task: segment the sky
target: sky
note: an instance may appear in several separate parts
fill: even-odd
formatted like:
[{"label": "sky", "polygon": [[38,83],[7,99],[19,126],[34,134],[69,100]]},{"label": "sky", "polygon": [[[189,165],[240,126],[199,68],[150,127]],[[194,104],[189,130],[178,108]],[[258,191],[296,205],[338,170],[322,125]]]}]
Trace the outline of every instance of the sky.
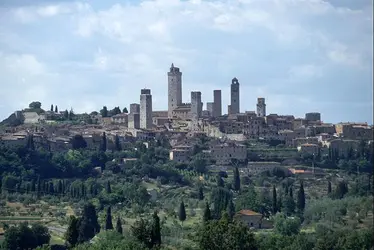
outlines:
[{"label": "sky", "polygon": [[150,88],[153,94],[153,110],[167,110],[167,74],[172,63],[183,71],[183,102],[190,102],[190,91],[201,91],[204,104],[213,101],[213,89],[222,89],[223,112],[227,114],[227,106],[230,101],[230,86],[232,78],[237,77],[240,83],[241,111],[255,111],[258,96],[266,98],[267,112],[302,117],[308,112],[321,112],[323,122],[364,122],[373,123],[373,43],[373,5],[371,0],[216,0],[209,1],[195,0],[114,1],[110,0],[73,1],[65,0],[0,0],[0,120],[7,118],[12,112],[26,108],[31,101],[40,101],[45,109],[49,109],[51,104],[57,105],[60,110],[73,108],[76,113],[100,110],[104,105],[111,109],[117,106],[128,108],[130,103],[139,103],[141,88]]}]

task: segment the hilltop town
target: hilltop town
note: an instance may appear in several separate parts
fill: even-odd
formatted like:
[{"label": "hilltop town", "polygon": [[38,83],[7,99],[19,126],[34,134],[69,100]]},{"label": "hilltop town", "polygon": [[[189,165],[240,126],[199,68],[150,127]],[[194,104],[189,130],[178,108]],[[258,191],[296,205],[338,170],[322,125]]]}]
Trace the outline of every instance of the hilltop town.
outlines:
[{"label": "hilltop town", "polygon": [[331,124],[322,122],[321,114],[317,112],[306,113],[304,118],[300,118],[289,115],[267,114],[265,98],[258,98],[256,111],[240,111],[240,84],[237,78],[232,79],[230,95],[231,102],[227,109],[227,114],[223,113],[221,90],[213,90],[213,102],[207,102],[203,110],[202,93],[198,91],[191,92],[191,103],[182,103],[182,73],[180,69],[172,64],[167,74],[168,88],[168,105],[167,110],[155,111],[152,107],[152,94],[150,89],[140,89],[140,103],[133,103],[122,110],[118,106],[111,110],[105,106],[98,112],[94,111],[89,114],[75,114],[73,110],[59,111],[57,105],[53,105],[47,110],[41,109],[41,103],[37,101],[30,103],[29,107],[21,111],[17,111],[1,123],[4,125],[0,131],[0,143],[6,145],[25,145],[28,135],[32,134],[36,143],[52,151],[67,150],[72,148],[72,141],[75,135],[81,135],[87,143],[87,147],[93,149],[99,147],[104,132],[108,141],[108,148],[114,148],[116,138],[121,142],[141,140],[151,140],[161,135],[165,136],[173,147],[170,151],[170,160],[182,163],[188,162],[193,152],[193,138],[206,136],[213,139],[209,148],[204,151],[206,157],[212,159],[218,164],[227,164],[233,159],[246,160],[248,155],[243,142],[252,139],[274,142],[288,148],[293,148],[301,154],[314,155],[326,153],[330,150],[337,151],[343,156],[349,154],[350,150],[357,151],[361,140],[372,144],[374,127],[366,124],[352,122],[348,123]]}]

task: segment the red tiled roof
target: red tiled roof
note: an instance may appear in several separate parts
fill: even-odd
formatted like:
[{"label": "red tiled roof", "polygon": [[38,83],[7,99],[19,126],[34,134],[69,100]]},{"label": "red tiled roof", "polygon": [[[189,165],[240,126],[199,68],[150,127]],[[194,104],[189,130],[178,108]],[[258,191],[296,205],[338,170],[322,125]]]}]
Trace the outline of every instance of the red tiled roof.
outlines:
[{"label": "red tiled roof", "polygon": [[255,212],[251,210],[241,210],[237,213],[244,215],[262,215],[259,213]]}]

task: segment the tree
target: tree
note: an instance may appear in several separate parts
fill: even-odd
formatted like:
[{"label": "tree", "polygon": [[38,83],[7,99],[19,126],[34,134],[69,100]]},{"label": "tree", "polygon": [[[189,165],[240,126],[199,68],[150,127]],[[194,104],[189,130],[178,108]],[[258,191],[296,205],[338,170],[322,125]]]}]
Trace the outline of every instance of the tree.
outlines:
[{"label": "tree", "polygon": [[74,135],[74,137],[73,137],[71,142],[72,146],[73,149],[76,150],[80,149],[85,148],[87,147],[87,143],[83,137],[82,135],[76,134],[78,135]]},{"label": "tree", "polygon": [[58,113],[58,106],[56,104],[55,109],[55,111],[53,112]]},{"label": "tree", "polygon": [[299,218],[298,217],[292,218],[287,218],[284,214],[280,213],[276,215],[274,219],[274,227],[275,231],[282,235],[287,236],[289,236],[300,233],[299,232],[301,223]]},{"label": "tree", "polygon": [[289,189],[289,194],[292,199],[293,197],[293,190],[292,185]]},{"label": "tree", "polygon": [[111,208],[110,205],[107,209],[106,218],[105,226],[105,230],[111,230],[113,229],[112,218],[111,212]]},{"label": "tree", "polygon": [[45,244],[49,244],[51,236],[49,232],[48,228],[38,223],[32,225],[32,229],[35,239],[36,243],[35,241],[36,246],[41,246]]},{"label": "tree", "polygon": [[100,233],[100,225],[99,225],[97,216],[95,208],[93,204],[89,203],[88,203],[84,206],[83,213],[83,214],[79,224],[79,233],[78,242],[81,243],[88,241],[94,237],[99,231]]},{"label": "tree", "polygon": [[107,141],[106,134],[107,133],[103,132],[101,140],[100,148],[100,152],[101,151],[105,152],[107,149]]},{"label": "tree", "polygon": [[231,222],[235,214],[235,209],[234,204],[232,200],[232,197],[229,201],[227,208],[227,213],[229,217],[229,218]]},{"label": "tree", "polygon": [[152,234],[152,225],[147,221],[143,219],[141,219],[137,221],[131,226],[131,230],[132,234],[137,240],[145,245],[150,249],[153,247]]},{"label": "tree", "polygon": [[65,120],[68,120],[69,118],[69,111],[66,109],[64,112],[63,116]]},{"label": "tree", "polygon": [[79,221],[75,216],[71,215],[69,219],[69,225],[66,232],[65,233],[64,237],[66,241],[70,247],[74,247],[78,242],[78,237],[79,233],[78,231]]},{"label": "tree", "polygon": [[224,187],[224,182],[221,176],[219,175],[216,176],[217,187]]},{"label": "tree", "polygon": [[106,186],[106,192],[109,194],[112,192],[111,187],[110,181],[107,181]]},{"label": "tree", "polygon": [[342,199],[348,192],[348,186],[346,182],[344,181],[340,181],[336,187],[334,196],[338,199]]},{"label": "tree", "polygon": [[297,201],[296,203],[298,211],[303,212],[305,208],[305,194],[303,184],[303,182],[301,182],[300,185],[300,187],[297,194]]},{"label": "tree", "polygon": [[198,192],[198,196],[199,200],[203,200],[204,198],[203,186],[200,185],[199,188]]},{"label": "tree", "polygon": [[273,193],[272,206],[272,210],[274,216],[276,214],[278,210],[277,203],[277,195],[276,188],[273,184]]},{"label": "tree", "polygon": [[328,195],[330,195],[332,191],[331,181],[328,181],[328,187],[327,191]]},{"label": "tree", "polygon": [[211,214],[211,213],[208,202],[206,202],[206,205],[204,211],[203,217],[203,221],[206,222],[210,221],[212,219]]},{"label": "tree", "polygon": [[103,109],[101,110],[100,111],[101,116],[104,117],[108,117],[108,110],[106,106],[103,106]]},{"label": "tree", "polygon": [[116,134],[115,137],[115,147],[116,151],[121,151],[122,149],[120,142],[119,136]]},{"label": "tree", "polygon": [[179,219],[182,223],[183,225],[183,223],[186,219],[186,214],[184,202],[182,201],[180,204],[180,206],[178,215]]},{"label": "tree", "polygon": [[73,120],[73,119],[75,115],[75,114],[72,108],[71,109],[69,112],[68,116],[68,120]]},{"label": "tree", "polygon": [[37,101],[33,101],[35,102],[31,102],[29,105],[29,108],[32,109],[41,109],[41,102]]},{"label": "tree", "polygon": [[53,112],[54,111],[54,107],[52,103],[51,106],[50,111]]},{"label": "tree", "polygon": [[213,217],[216,219],[220,219],[222,214],[222,212],[226,210],[229,202],[231,198],[231,194],[229,190],[221,187],[214,189],[211,195],[211,199],[213,202],[214,209],[213,212]]},{"label": "tree", "polygon": [[288,216],[294,213],[295,209],[295,202],[293,198],[288,195],[287,195],[283,198],[282,202],[282,206],[283,210],[282,211]]},{"label": "tree", "polygon": [[160,246],[161,244],[161,233],[160,220],[159,215],[158,217],[156,210],[153,215],[152,232],[152,242],[154,246]]},{"label": "tree", "polygon": [[126,113],[127,115],[128,111],[126,107],[125,107],[124,106],[123,113]]},{"label": "tree", "polygon": [[234,171],[233,184],[233,188],[235,191],[239,191],[240,189],[240,177],[238,167],[235,167]]},{"label": "tree", "polygon": [[117,218],[116,227],[116,231],[120,234],[122,235],[123,234],[122,223],[120,217]]}]

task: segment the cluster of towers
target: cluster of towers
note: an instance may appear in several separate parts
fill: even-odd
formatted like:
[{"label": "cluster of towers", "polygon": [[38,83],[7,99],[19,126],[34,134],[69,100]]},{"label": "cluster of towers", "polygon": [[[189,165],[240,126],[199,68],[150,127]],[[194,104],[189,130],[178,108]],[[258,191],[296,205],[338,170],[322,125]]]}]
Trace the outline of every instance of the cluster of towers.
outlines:
[{"label": "cluster of towers", "polygon": [[[168,118],[188,118],[192,119],[201,117],[203,105],[201,101],[201,92],[197,92],[195,91],[191,92],[191,104],[182,103],[182,73],[178,67],[176,67],[172,64],[168,73]],[[232,80],[230,92],[231,102],[228,106],[228,114],[240,114],[240,85],[237,78],[233,78]],[[207,110],[210,116],[215,117],[222,116],[222,94],[221,90],[213,90],[213,102],[207,102]],[[257,115],[262,117],[266,115],[266,106],[264,98],[258,98],[257,107]]]}]

